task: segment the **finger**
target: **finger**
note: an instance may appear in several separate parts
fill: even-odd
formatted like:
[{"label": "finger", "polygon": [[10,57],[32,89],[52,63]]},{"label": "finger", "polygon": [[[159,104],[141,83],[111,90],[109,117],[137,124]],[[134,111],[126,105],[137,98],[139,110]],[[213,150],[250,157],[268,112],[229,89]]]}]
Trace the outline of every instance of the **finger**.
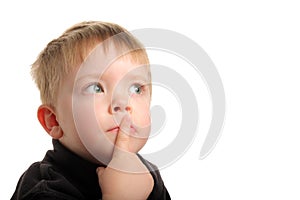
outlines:
[{"label": "finger", "polygon": [[129,116],[127,115],[125,115],[122,120],[121,122],[119,131],[116,139],[115,146],[116,147],[124,151],[130,151],[129,145],[130,143],[130,131],[131,121]]}]

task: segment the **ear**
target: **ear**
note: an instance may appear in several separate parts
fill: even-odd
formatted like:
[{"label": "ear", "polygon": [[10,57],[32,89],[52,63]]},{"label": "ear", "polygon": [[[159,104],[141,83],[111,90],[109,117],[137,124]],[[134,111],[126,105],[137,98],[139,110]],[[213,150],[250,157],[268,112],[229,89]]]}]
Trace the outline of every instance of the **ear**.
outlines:
[{"label": "ear", "polygon": [[45,105],[41,105],[38,109],[37,116],[40,123],[46,131],[52,138],[57,139],[61,138],[63,135],[63,131],[62,131],[60,126],[56,119],[56,115],[54,111],[50,107]]}]

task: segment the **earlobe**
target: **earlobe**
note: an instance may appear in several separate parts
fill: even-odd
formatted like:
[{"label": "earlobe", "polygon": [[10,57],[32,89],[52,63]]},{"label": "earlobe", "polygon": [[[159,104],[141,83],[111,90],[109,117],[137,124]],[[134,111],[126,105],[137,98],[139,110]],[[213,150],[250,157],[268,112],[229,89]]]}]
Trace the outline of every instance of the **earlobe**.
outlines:
[{"label": "earlobe", "polygon": [[40,123],[46,131],[52,138],[57,139],[61,138],[63,134],[63,133],[59,124],[56,119],[56,115],[54,111],[48,106],[44,105],[41,105],[38,109],[37,116]]}]

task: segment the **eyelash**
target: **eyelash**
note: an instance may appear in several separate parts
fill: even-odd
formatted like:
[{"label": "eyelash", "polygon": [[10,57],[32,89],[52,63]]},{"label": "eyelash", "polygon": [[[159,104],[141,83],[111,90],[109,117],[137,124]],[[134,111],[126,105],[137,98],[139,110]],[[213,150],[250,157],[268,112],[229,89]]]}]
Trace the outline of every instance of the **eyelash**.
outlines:
[{"label": "eyelash", "polygon": [[[87,93],[103,93],[104,91],[104,90],[101,84],[97,82],[93,83],[92,83],[87,86],[85,90]],[[95,92],[96,87],[100,89],[102,91],[98,92]],[[94,91],[89,91],[91,89]],[[91,88],[92,87],[94,88]]]},{"label": "eyelash", "polygon": [[135,83],[133,84],[129,87],[129,92],[131,96],[133,94],[137,91],[131,91],[131,89],[134,85],[135,86],[140,90],[139,93],[136,94],[140,95],[144,92],[145,88],[145,86],[141,84],[137,83]]},{"label": "eyelash", "polygon": [[[91,83],[85,88],[85,92],[89,94],[103,93],[104,91],[103,87],[102,86],[99,82],[93,82],[95,83]],[[145,90],[146,85],[139,83],[134,83],[130,85],[129,90],[129,95],[133,95],[135,94],[139,95],[143,94],[143,93],[146,89]],[[137,91],[131,91],[131,89],[134,85],[136,87],[140,90],[139,93],[134,93]],[[98,89],[101,91],[96,91],[94,90]]]}]

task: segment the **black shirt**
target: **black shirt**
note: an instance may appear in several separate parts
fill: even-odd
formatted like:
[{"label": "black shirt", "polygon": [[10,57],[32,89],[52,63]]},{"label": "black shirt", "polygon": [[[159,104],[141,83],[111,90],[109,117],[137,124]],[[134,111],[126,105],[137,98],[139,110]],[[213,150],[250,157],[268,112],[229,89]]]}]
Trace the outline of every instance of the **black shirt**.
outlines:
[{"label": "black shirt", "polygon": [[[42,162],[37,162],[32,164],[25,173],[21,176],[11,200],[88,200],[97,200],[102,199],[102,193],[98,181],[98,177],[96,173],[96,169],[98,165],[85,160],[64,147],[58,140],[53,140],[54,150],[48,150]],[[159,172],[155,166],[141,157],[142,156],[138,156],[149,170],[154,180],[154,187],[148,199],[151,200],[166,200],[171,199],[166,188],[165,187]]]}]

